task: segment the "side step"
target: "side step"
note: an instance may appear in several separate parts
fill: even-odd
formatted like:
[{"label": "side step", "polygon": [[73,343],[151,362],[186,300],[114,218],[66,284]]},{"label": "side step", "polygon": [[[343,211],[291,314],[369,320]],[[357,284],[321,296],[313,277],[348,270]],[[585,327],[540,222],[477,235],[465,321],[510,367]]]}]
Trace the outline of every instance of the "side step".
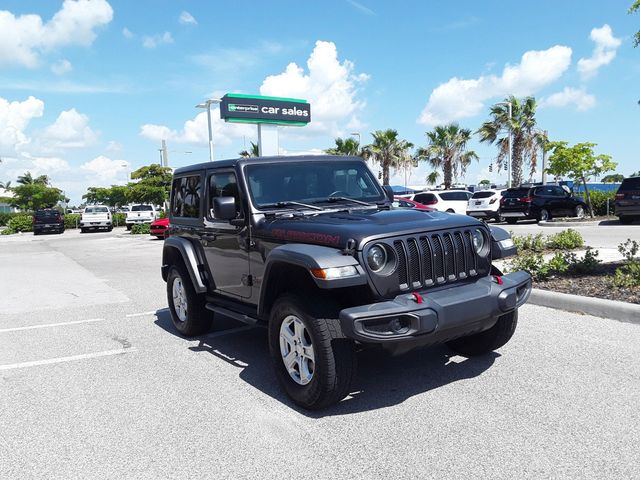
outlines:
[{"label": "side step", "polygon": [[207,310],[209,310],[213,312],[233,319],[246,324],[254,326],[258,323],[258,319],[245,314],[239,313],[211,303],[207,303],[205,306]]}]

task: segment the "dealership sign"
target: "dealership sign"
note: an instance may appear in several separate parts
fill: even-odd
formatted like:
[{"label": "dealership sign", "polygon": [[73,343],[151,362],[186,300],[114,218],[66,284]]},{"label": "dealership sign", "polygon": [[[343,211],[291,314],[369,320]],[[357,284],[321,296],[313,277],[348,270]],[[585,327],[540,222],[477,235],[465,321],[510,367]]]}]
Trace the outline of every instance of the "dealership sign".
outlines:
[{"label": "dealership sign", "polygon": [[237,94],[227,94],[221,99],[220,108],[220,117],[228,122],[267,124],[294,126],[303,126],[310,122],[311,118],[310,104],[303,100],[298,99]]}]

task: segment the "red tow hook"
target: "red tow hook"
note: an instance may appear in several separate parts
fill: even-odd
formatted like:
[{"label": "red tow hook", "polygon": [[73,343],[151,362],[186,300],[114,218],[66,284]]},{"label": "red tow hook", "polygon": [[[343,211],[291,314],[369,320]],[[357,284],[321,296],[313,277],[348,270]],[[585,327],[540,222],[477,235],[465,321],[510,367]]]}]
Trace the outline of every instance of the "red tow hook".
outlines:
[{"label": "red tow hook", "polygon": [[494,275],[493,278],[496,284],[497,283],[498,285],[502,285],[503,283],[502,277],[497,275]]},{"label": "red tow hook", "polygon": [[412,295],[415,302],[419,304],[422,304],[424,300],[420,294],[416,292],[415,291]]}]

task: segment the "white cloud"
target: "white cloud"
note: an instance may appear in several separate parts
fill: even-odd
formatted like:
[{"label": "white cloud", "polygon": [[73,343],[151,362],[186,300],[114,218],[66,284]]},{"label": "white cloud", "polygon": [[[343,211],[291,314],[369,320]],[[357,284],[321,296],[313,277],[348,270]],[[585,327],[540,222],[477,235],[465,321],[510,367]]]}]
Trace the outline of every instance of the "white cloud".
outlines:
[{"label": "white cloud", "polygon": [[50,125],[44,130],[41,141],[45,149],[76,148],[82,148],[92,144],[95,142],[97,135],[89,126],[89,120],[88,116],[78,112],[73,108],[69,110],[61,112],[54,123]]},{"label": "white cloud", "polygon": [[113,10],[106,0],[65,0],[60,10],[55,13],[51,20],[44,22],[39,15],[29,14],[16,16],[11,12],[4,10],[0,11],[0,64],[15,64],[33,68],[38,65],[40,55],[44,52],[71,45],[88,46],[92,44],[96,36],[95,30],[111,22],[113,15]]},{"label": "white cloud", "polygon": [[569,87],[565,87],[562,91],[553,94],[547,97],[542,99],[540,103],[541,107],[564,107],[573,104],[578,111],[585,111],[595,106],[596,100],[595,96],[587,93],[584,89],[578,89]]},{"label": "white cloud", "polygon": [[566,71],[570,64],[572,51],[568,46],[555,46],[546,50],[540,51],[529,51],[524,53],[519,64],[513,65],[506,65],[501,76],[491,75],[482,75],[475,79],[460,79],[455,77],[435,88],[431,93],[427,103],[418,120],[419,123],[430,126],[474,116],[480,113],[484,107],[484,102],[492,98],[505,96],[511,94],[518,96],[524,96],[533,94],[545,86],[555,81]]},{"label": "white cloud", "polygon": [[[204,111],[194,116],[196,117],[185,122],[182,129],[178,131],[163,125],[150,124],[146,124],[141,127],[140,135],[148,139],[156,141],[164,140],[203,146],[208,145],[208,124],[207,115]],[[212,120],[212,130],[214,145],[229,145],[233,139],[237,139],[245,137],[252,140],[256,135],[256,130],[254,126],[246,124],[225,123],[220,117],[218,108],[212,108],[211,114]]]},{"label": "white cloud", "polygon": [[143,37],[143,45],[145,48],[152,49],[157,47],[161,45],[169,44],[173,44],[174,40],[170,32],[166,31],[162,34],[156,34],[151,36],[147,36]]},{"label": "white cloud", "polygon": [[105,156],[101,155],[93,159],[80,165],[80,170],[84,172],[90,181],[89,184],[96,186],[108,186],[114,183],[122,183],[122,179],[126,176],[125,173],[131,170],[131,165],[128,161],[122,160],[115,160]]},{"label": "white cloud", "polygon": [[609,64],[615,58],[617,49],[622,44],[621,39],[614,37],[610,26],[606,24],[601,27],[592,29],[590,35],[591,40],[596,44],[590,58],[580,58],[577,67],[579,72],[584,80],[596,75],[598,71],[601,67]]},{"label": "white cloud", "polygon": [[59,75],[63,75],[69,72],[73,69],[72,65],[68,60],[64,59],[51,65],[51,70],[54,74]]},{"label": "white cloud", "polygon": [[33,157],[29,155],[25,155],[25,157],[30,159],[32,163],[32,168],[29,169],[33,175],[48,174],[69,171],[70,169],[69,163],[64,159],[57,157]]},{"label": "white cloud", "polygon": [[0,156],[8,155],[14,153],[23,146],[30,142],[30,138],[26,135],[25,130],[32,119],[42,117],[44,109],[44,102],[30,95],[25,101],[8,101],[0,96]]},{"label": "white cloud", "polygon": [[196,20],[190,13],[186,11],[182,11],[179,17],[179,23],[185,25],[197,25],[198,22]]},{"label": "white cloud", "polygon": [[127,28],[125,26],[122,31],[122,35],[126,38],[129,39],[133,38],[134,34]]},{"label": "white cloud", "polygon": [[354,64],[348,60],[340,62],[336,46],[333,42],[317,41],[314,48],[307,61],[308,73],[295,63],[289,63],[283,73],[269,76],[264,80],[260,88],[260,93],[264,95],[290,97],[305,99],[311,103],[312,121],[302,134],[317,133],[332,135],[339,135],[344,131],[345,123],[357,121],[357,114],[364,107],[365,102],[357,99],[358,86],[370,77],[366,74],[354,74]]}]

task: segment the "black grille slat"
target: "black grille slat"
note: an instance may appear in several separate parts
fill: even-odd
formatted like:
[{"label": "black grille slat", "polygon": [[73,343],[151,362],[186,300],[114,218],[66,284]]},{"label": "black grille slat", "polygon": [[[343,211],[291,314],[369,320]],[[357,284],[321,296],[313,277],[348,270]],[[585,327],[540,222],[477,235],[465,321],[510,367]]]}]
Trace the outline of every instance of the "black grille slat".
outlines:
[{"label": "black grille slat", "polygon": [[477,273],[477,258],[473,244],[471,233],[470,231],[465,231],[464,234],[465,243],[468,248],[470,253],[469,255],[470,261],[469,265],[468,270],[470,276],[475,276]]},{"label": "black grille slat", "polygon": [[420,243],[422,258],[423,277],[425,285],[428,286],[433,285],[435,282],[434,276],[433,257],[432,249],[429,241],[427,237],[420,237]]},{"label": "black grille slat", "polygon": [[450,234],[446,233],[442,236],[443,241],[445,257],[445,278],[448,280],[455,280],[457,277],[455,267],[455,254],[453,246],[453,242]]},{"label": "black grille slat", "polygon": [[465,252],[463,244],[462,235],[460,232],[456,232],[453,234],[455,255],[456,273],[457,277],[462,279],[466,278],[467,274],[466,275],[465,258]]},{"label": "black grille slat", "polygon": [[439,235],[431,235],[431,245],[433,248],[433,259],[434,271],[436,279],[436,283],[444,283],[446,280],[445,276],[444,253],[442,244]]},{"label": "black grille slat", "polygon": [[398,273],[399,285],[401,289],[407,289],[409,286],[408,282],[407,265],[407,260],[405,250],[402,241],[394,241],[394,248],[396,252],[398,264]]},{"label": "black grille slat", "polygon": [[418,248],[416,240],[413,238],[407,239],[407,246],[409,257],[409,262],[408,266],[409,268],[411,287],[418,287],[422,285],[422,280],[420,264],[420,257]]}]

